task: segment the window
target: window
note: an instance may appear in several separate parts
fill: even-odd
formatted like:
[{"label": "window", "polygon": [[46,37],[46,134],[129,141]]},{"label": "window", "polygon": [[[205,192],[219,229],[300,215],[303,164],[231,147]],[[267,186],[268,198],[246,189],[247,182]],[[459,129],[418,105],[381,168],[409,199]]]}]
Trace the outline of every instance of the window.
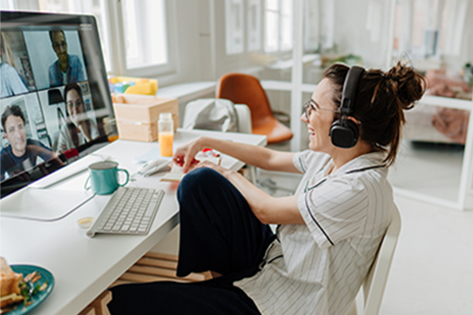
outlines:
[{"label": "window", "polygon": [[166,3],[173,3],[165,0],[124,0],[118,1],[96,0],[0,0],[1,9],[36,10],[47,12],[91,14],[96,17],[104,55],[106,67],[109,72],[120,75],[133,75],[156,76],[160,74],[169,72],[172,68],[168,50],[168,32],[166,17]]},{"label": "window", "polygon": [[286,51],[292,49],[293,41],[293,0],[265,0],[265,52],[277,52]]},{"label": "window", "polygon": [[319,1],[308,0],[304,0],[304,14],[303,12],[304,19],[304,52],[316,52],[320,50],[320,20],[319,16],[321,16],[319,7],[320,7]]},{"label": "window", "polygon": [[226,0],[225,5],[226,17],[225,21],[226,27],[226,51],[228,55],[241,53],[244,51],[243,32],[243,0]]},{"label": "window", "polygon": [[124,26],[124,35],[126,51],[126,68],[131,69],[168,64],[166,27],[165,20],[165,11],[164,0],[121,0]]},{"label": "window", "polygon": [[256,51],[260,49],[261,39],[260,33],[261,31],[261,0],[248,0],[247,16],[248,34],[248,51]]},{"label": "window", "polygon": [[441,55],[460,55],[461,51],[462,37],[466,16],[468,0],[450,0],[446,1],[434,0],[419,0],[411,1],[403,0],[396,6],[395,31],[394,42],[393,46],[398,55],[406,53],[412,58],[416,59],[433,58],[437,58]]}]

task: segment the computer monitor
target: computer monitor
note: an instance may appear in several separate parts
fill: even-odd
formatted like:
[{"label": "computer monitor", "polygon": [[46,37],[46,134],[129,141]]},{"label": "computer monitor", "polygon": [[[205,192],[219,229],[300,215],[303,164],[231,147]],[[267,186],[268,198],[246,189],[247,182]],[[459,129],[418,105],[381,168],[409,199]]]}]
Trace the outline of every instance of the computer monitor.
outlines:
[{"label": "computer monitor", "polygon": [[104,127],[106,120],[113,117],[113,109],[103,56],[96,21],[93,16],[26,12],[1,11],[0,75],[1,157],[0,184],[1,198],[34,182],[75,161],[101,144],[109,142]]}]

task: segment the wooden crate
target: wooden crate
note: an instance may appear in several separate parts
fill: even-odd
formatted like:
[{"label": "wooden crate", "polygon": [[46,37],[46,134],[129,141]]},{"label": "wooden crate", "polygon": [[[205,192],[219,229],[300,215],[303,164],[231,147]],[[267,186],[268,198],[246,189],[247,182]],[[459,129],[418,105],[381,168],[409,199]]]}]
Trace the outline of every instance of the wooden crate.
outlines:
[{"label": "wooden crate", "polygon": [[158,121],[160,113],[167,112],[172,113],[174,130],[175,132],[179,126],[178,102],[176,98],[161,98],[154,96],[121,94],[119,95],[113,95],[113,105],[120,139],[128,140],[152,142],[157,140],[158,136]]}]

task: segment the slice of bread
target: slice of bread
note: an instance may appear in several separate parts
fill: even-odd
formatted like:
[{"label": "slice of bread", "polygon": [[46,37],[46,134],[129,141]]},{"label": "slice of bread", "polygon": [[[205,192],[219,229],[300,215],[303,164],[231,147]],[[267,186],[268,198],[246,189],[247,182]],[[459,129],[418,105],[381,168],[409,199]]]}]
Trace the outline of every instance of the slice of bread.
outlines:
[{"label": "slice of bread", "polygon": [[0,257],[0,307],[3,308],[9,305],[14,304],[21,302],[24,298],[20,294],[20,289],[19,285],[23,277],[23,275],[14,272],[5,260],[4,258]]},{"label": "slice of bread", "polygon": [[23,296],[18,294],[12,293],[12,294],[5,296],[1,297],[0,300],[0,309],[4,309],[5,307],[19,303],[23,301],[24,299],[24,297]]}]

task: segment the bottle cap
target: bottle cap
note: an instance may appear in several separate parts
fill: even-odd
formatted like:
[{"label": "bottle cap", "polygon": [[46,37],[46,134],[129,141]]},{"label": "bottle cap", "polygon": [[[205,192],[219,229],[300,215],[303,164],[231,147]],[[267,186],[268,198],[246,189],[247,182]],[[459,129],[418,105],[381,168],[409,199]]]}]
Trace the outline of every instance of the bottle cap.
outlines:
[{"label": "bottle cap", "polygon": [[159,118],[159,120],[172,120],[172,113],[168,113],[166,112],[164,113],[160,113]]}]

